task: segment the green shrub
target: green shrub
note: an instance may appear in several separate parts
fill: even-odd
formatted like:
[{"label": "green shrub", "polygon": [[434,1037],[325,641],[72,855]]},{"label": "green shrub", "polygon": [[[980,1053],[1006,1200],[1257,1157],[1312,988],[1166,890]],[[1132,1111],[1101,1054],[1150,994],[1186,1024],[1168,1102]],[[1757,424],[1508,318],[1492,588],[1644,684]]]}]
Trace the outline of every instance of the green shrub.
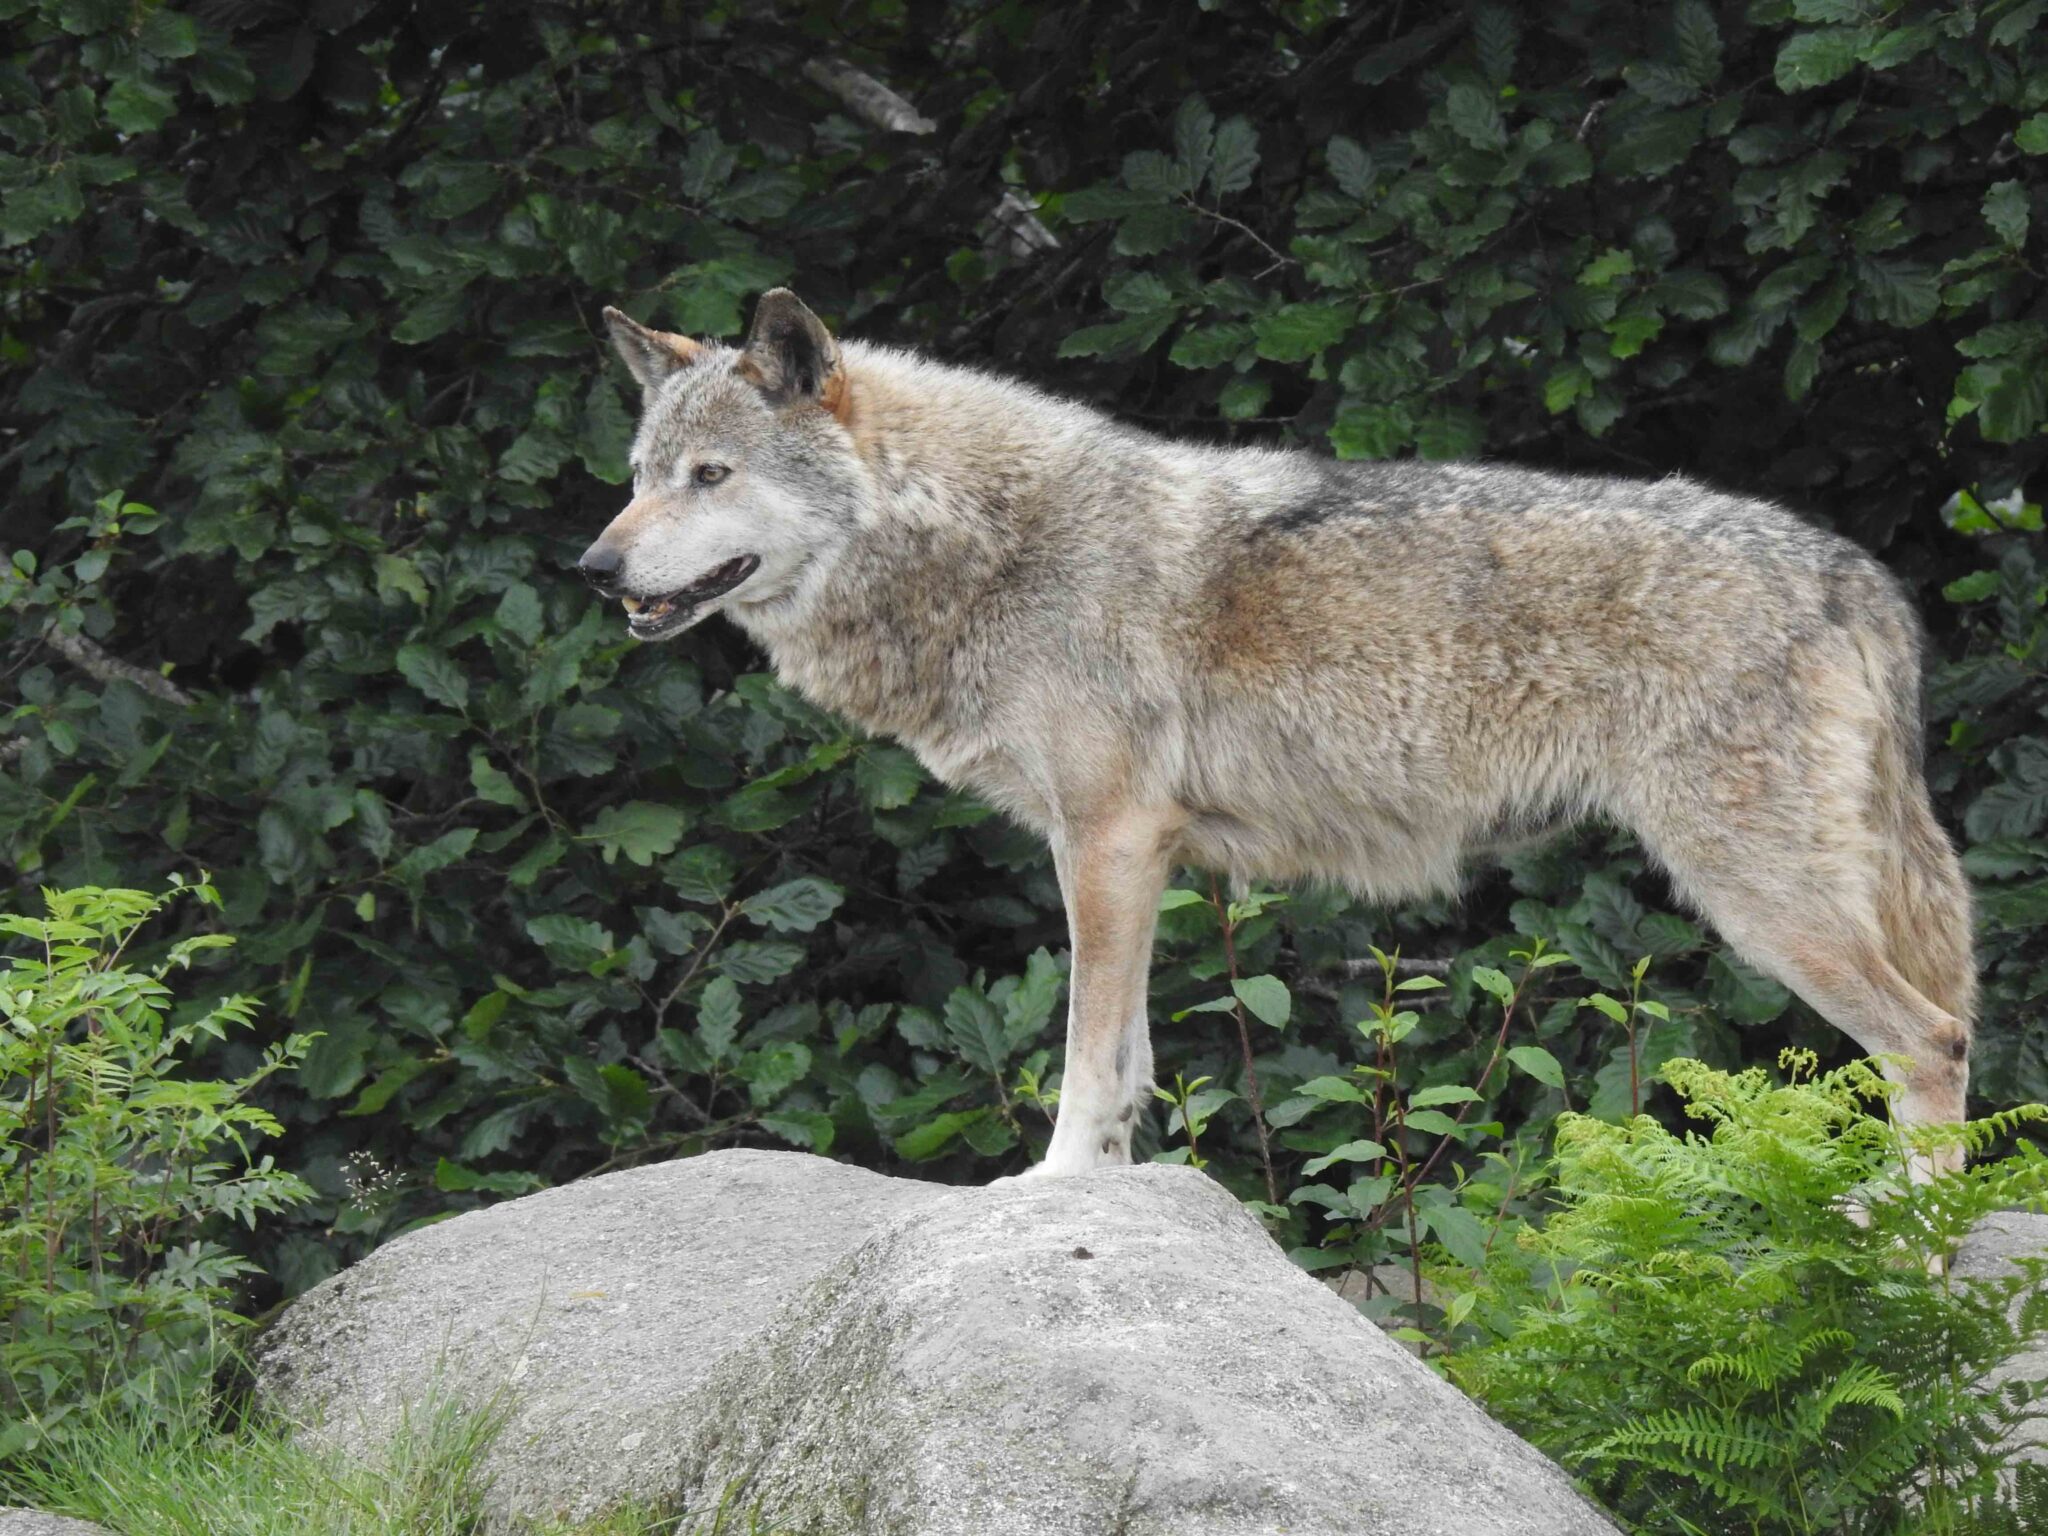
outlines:
[{"label": "green shrub", "polygon": [[[2019,1427],[2041,1421],[2048,1382],[1993,1384],[1992,1375],[2016,1350],[2048,1343],[2048,1256],[2003,1281],[1955,1281],[1940,1264],[1975,1223],[1995,1210],[2048,1205],[2048,1160],[2031,1147],[1919,1185],[1905,1179],[1902,1139],[1881,1116],[1890,1089],[1867,1061],[1815,1076],[1813,1059],[1788,1052],[1789,1082],[1757,1067],[1732,1075],[1690,1060],[1668,1061],[1660,1072],[1707,1134],[1675,1134],[1646,1115],[1615,1124],[1571,1113],[1558,1122],[1551,1216],[1491,1254],[1480,1289],[1452,1306],[1470,1319],[1448,1372],[1506,1422],[1559,1459],[1638,1530],[1665,1533],[2020,1533],[2048,1514],[2048,1482],[2035,1467],[2016,1474],[2006,1442]],[[1981,1153],[2048,1110],[2030,1105],[1964,1127],[1913,1133],[1917,1151],[1960,1142]]]},{"label": "green shrub", "polygon": [[[1315,1271],[1346,1266],[1368,1271],[1388,1262],[1407,1264],[1413,1278],[1406,1309],[1417,1324],[1426,1320],[1421,1273],[1426,1253],[1482,1267],[1503,1226],[1520,1225],[1542,1183],[1533,1166],[1546,1133],[1540,1120],[1500,1145],[1506,1129],[1491,1107],[1512,1098],[1517,1088],[1565,1091],[1562,1067],[1552,1053],[1535,1043],[1512,1044],[1547,986],[1574,982],[1571,957],[1538,941],[1508,954],[1518,976],[1477,964],[1464,979],[1499,1014],[1490,1038],[1481,1040],[1472,1081],[1445,1072],[1467,1053],[1420,1053],[1409,1048],[1424,1024],[1418,1003],[1443,991],[1448,983],[1431,973],[1403,975],[1399,957],[1373,949],[1384,993],[1354,1029],[1366,1059],[1298,1083],[1265,1113],[1284,1149],[1313,1157],[1298,1166],[1302,1182],[1286,1197],[1291,1208],[1321,1211],[1317,1244],[1294,1248],[1295,1261]],[[1632,1031],[1626,1048],[1631,1084],[1640,1054]],[[1587,1001],[1615,1006],[1602,992]],[[1648,968],[1647,958],[1637,968],[1637,982]],[[1666,1013],[1654,1000],[1641,1006]],[[1619,1106],[1633,1114],[1636,1099]]]},{"label": "green shrub", "polygon": [[115,1411],[186,1397],[210,1376],[238,1319],[227,1304],[253,1265],[220,1241],[228,1227],[287,1210],[309,1195],[305,1184],[251,1144],[281,1130],[274,1116],[250,1101],[256,1086],[300,1057],[305,1043],[296,1037],[264,1048],[258,1063],[230,1081],[187,1076],[196,1049],[250,1026],[254,1003],[247,996],[178,1004],[164,979],[200,954],[232,943],[224,934],[178,940],[147,966],[130,957],[146,924],[177,896],[218,905],[214,888],[201,882],[163,895],[93,888],[46,892],[47,917],[0,915],[8,956],[0,981],[0,1354],[0,1460],[68,1427],[89,1404]]}]

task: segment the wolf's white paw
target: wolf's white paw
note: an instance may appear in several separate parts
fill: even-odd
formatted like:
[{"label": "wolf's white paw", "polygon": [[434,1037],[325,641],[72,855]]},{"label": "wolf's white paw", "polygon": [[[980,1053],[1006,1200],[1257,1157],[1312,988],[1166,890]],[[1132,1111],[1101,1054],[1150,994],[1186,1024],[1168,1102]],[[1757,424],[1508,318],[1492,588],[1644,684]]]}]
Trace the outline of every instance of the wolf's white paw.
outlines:
[{"label": "wolf's white paw", "polygon": [[1056,1162],[1049,1156],[1045,1160],[1018,1173],[1001,1177],[991,1181],[990,1187],[1020,1183],[1028,1181],[1034,1182],[1085,1173],[1098,1166],[1115,1166],[1107,1163],[1093,1164],[1075,1167]]},{"label": "wolf's white paw", "polygon": [[1020,1184],[1029,1181],[1038,1181],[1050,1176],[1047,1165],[1040,1163],[1014,1174],[1002,1176],[992,1180],[987,1187],[993,1188],[999,1186]]},{"label": "wolf's white paw", "polygon": [[1020,1173],[993,1181],[996,1185],[1022,1179],[1045,1179],[1084,1174],[1102,1168],[1128,1166],[1132,1161],[1131,1146],[1137,1110],[1135,1106],[1089,1112],[1072,1105],[1063,1105],[1046,1156],[1040,1163]]},{"label": "wolf's white paw", "polygon": [[995,1180],[996,1184],[1080,1175],[1102,1168],[1126,1166],[1131,1162],[1129,1129],[1125,1127],[1113,1127],[1104,1133],[1071,1138],[1063,1144],[1057,1132],[1044,1160],[1020,1173]]}]

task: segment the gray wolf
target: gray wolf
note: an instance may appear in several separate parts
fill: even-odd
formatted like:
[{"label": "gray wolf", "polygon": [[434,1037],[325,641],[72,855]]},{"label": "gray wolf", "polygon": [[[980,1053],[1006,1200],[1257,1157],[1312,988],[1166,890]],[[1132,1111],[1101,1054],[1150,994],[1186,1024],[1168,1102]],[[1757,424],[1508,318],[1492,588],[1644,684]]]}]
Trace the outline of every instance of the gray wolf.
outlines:
[{"label": "gray wolf", "polygon": [[1129,1161],[1133,1122],[1152,1094],[1146,988],[1157,907],[1171,866],[1195,864],[1237,879],[1334,881],[1379,901],[1452,888],[1471,854],[1532,828],[1598,815],[1627,826],[1738,953],[1794,990],[1867,1052],[1897,1056],[1895,1115],[1921,1124],[1963,1117],[1975,990],[1969,892],[1921,778],[1919,629],[1907,598],[1871,557],[1780,509],[1673,478],[1645,484],[1467,464],[1338,463],[1303,452],[1202,446],[1156,438],[1020,383],[883,347],[837,341],[790,291],[765,294],[740,348],[655,332],[607,309],[612,341],[645,394],[632,456],[634,497],[582,556],[585,577],[625,607],[633,635],[660,641],[721,610],[763,645],[781,679],[815,703],[909,746],[936,777],[977,793],[1048,839],[1070,922],[1073,961],[1064,1078],[1044,1174]]}]

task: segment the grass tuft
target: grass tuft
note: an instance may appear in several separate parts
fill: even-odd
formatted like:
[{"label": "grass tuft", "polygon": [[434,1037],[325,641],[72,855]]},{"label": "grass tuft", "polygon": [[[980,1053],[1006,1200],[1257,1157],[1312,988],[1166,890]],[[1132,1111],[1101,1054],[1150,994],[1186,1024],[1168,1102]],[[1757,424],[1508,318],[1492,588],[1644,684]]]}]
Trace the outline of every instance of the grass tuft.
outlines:
[{"label": "grass tuft", "polygon": [[[483,1460],[505,1421],[500,1403],[474,1409],[451,1400],[433,1402],[403,1425],[384,1464],[373,1469],[297,1441],[288,1427],[247,1407],[225,1411],[214,1401],[198,1398],[145,1411],[117,1407],[111,1399],[82,1410],[84,1430],[0,1465],[0,1501],[99,1523],[120,1536],[477,1536],[486,1529],[484,1508],[490,1482]],[[775,1536],[768,1526],[730,1495],[712,1510],[684,1511],[623,1508],[591,1521],[527,1525],[522,1536]]]}]

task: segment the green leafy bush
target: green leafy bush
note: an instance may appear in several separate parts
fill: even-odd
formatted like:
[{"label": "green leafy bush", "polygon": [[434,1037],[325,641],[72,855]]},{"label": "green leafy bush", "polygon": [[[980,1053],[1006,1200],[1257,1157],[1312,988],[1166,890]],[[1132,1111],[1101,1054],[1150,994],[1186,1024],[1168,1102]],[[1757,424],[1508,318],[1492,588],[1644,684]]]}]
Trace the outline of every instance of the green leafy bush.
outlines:
[{"label": "green leafy bush", "polygon": [[0,1376],[0,1460],[68,1430],[88,1405],[116,1414],[185,1397],[206,1380],[226,1350],[234,1288],[254,1267],[221,1241],[226,1229],[291,1209],[311,1191],[251,1144],[281,1131],[275,1116],[251,1101],[256,1087],[303,1054],[298,1037],[263,1048],[258,1061],[229,1081],[187,1076],[199,1048],[251,1027],[254,1001],[237,995],[205,1005],[177,1003],[164,978],[233,940],[203,933],[177,941],[147,966],[129,957],[145,926],[177,896],[218,905],[215,890],[202,882],[159,895],[93,888],[47,892],[45,918],[0,914],[8,959],[0,980]]},{"label": "green leafy bush", "polygon": [[1571,960],[1538,940],[1510,957],[1518,963],[1519,979],[1487,966],[1474,966],[1470,983],[1498,1009],[1499,1022],[1472,1083],[1445,1077],[1442,1060],[1406,1050],[1422,1023],[1415,995],[1439,992],[1447,983],[1432,974],[1401,975],[1399,958],[1374,949],[1384,991],[1355,1029],[1370,1059],[1299,1083],[1266,1113],[1288,1150],[1316,1154],[1299,1168],[1304,1181],[1288,1195],[1289,1206],[1323,1212],[1319,1244],[1295,1248],[1296,1261],[1313,1270],[1348,1267],[1369,1271],[1389,1261],[1410,1266],[1410,1306],[1421,1298],[1424,1244],[1467,1266],[1482,1267],[1503,1223],[1521,1221],[1541,1183],[1530,1168],[1548,1127],[1535,1122],[1503,1148],[1491,1145],[1505,1130],[1486,1110],[1516,1074],[1563,1093],[1562,1069],[1555,1056],[1538,1044],[1509,1045],[1519,1014]]},{"label": "green leafy bush", "polygon": [[[751,293],[791,280],[837,327],[1025,375],[1202,440],[1293,441],[1347,454],[1488,454],[1592,472],[1679,473],[1792,502],[1878,550],[1920,592],[1934,631],[1934,767],[1984,885],[1987,1012],[1977,1057],[1980,1102],[2048,1098],[2048,748],[2038,493],[2042,434],[2041,120],[2048,76],[2035,2],[1467,7],[1217,0],[1161,23],[1156,6],[349,1],[317,7],[0,0],[0,854],[23,883],[158,885],[173,869],[215,870],[230,925],[222,988],[263,999],[258,1030],[319,1035],[301,1072],[266,1084],[293,1166],[318,1191],[253,1244],[290,1291],[408,1222],[622,1161],[743,1142],[978,1180],[1023,1164],[1057,1088],[1057,999],[1043,1000],[1066,942],[1052,871],[1035,840],[929,781],[900,749],[857,739],[776,687],[737,635],[719,625],[658,648],[629,642],[568,572],[622,498],[632,395],[600,342],[603,302],[701,334],[733,336]],[[1663,882],[1627,840],[1599,834],[1510,859],[1463,900],[1380,914],[1323,891],[1246,912],[1232,988],[1269,1109],[1379,1048],[1354,1029],[1384,999],[1370,946],[1434,965],[1444,988],[1404,995],[1403,1090],[1480,1094],[1429,1178],[1477,1213],[1495,1144],[1524,1167],[1532,1135],[1565,1103],[1621,1113],[1664,1055],[1766,1061],[1786,1042],[1845,1048],[1673,910]],[[1190,1107],[1219,1176],[1269,1199],[1333,1177],[1302,1171],[1373,1124],[1337,1106],[1267,1129],[1276,1170],[1268,1192],[1236,1013],[1188,1012],[1219,999],[1226,911],[1199,896],[1166,914],[1155,991],[1162,1082],[1206,1080]],[[836,98],[805,65],[841,53],[937,123],[928,135],[882,129]],[[1497,1054],[1502,1009],[1478,978],[1541,940],[1576,963],[1543,971]],[[1294,1204],[1282,1235],[1305,1253],[1409,1224]],[[1668,1018],[1630,1048],[1629,1025],[1581,999],[1631,997],[1631,972],[1653,955]]]},{"label": "green leafy bush", "polygon": [[[2048,1160],[2024,1141],[2014,1154],[1919,1184],[1908,1182],[1900,1137],[1881,1116],[1889,1090],[1871,1062],[1815,1075],[1813,1058],[1789,1052],[1790,1081],[1756,1067],[1732,1075],[1691,1060],[1667,1061],[1660,1071],[1707,1133],[1675,1134],[1647,1115],[1616,1123],[1570,1113],[1559,1120],[1548,1218],[1489,1254],[1480,1288],[1462,1299],[1467,1342],[1447,1358],[1451,1377],[1581,1477],[1637,1530],[1678,1533],[2022,1532],[2048,1512],[2048,1482],[2035,1467],[2016,1469],[2008,1437],[2047,1416],[2048,1383],[1992,1379],[2016,1350],[2048,1342],[2048,1256],[2002,1281],[1957,1282],[1940,1265],[1974,1224],[1995,1210],[2048,1205]],[[2048,1110],[2029,1105],[1962,1127],[1914,1133],[1914,1149],[1961,1143],[1983,1153]]]}]

